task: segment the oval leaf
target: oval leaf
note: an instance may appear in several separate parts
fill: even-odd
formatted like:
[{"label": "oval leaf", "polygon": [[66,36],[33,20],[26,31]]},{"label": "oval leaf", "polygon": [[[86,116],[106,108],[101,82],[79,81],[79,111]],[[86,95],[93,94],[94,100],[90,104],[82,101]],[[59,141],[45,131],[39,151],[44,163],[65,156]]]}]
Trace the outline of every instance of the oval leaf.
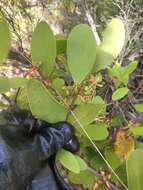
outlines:
[{"label": "oval leaf", "polygon": [[112,100],[115,100],[113,101],[118,100],[122,98],[128,94],[129,90],[127,87],[121,87],[123,88],[119,88],[113,93],[112,98]]},{"label": "oval leaf", "polygon": [[[76,117],[83,126],[85,126],[89,124],[93,121],[103,108],[103,105],[101,104],[83,104],[78,106],[73,110],[73,111]],[[69,115],[68,121],[75,126],[79,126],[79,124],[78,124],[76,119],[72,116],[74,115]]]},{"label": "oval leaf", "polygon": [[116,58],[118,56],[122,49],[124,45],[125,39],[125,29],[124,24],[122,20],[117,18],[113,18],[109,24],[108,23],[107,27],[103,33],[103,41],[102,46],[104,46],[107,50],[108,48],[108,52],[109,52]]},{"label": "oval leaf", "polygon": [[36,80],[30,80],[27,86],[27,91],[30,108],[33,115],[40,119],[42,119],[44,120],[52,123],[60,121],[64,121],[66,118],[67,111],[64,106],[63,106],[56,101],[56,100],[51,94],[42,84],[42,83]]},{"label": "oval leaf", "polygon": [[10,89],[10,85],[9,81],[7,77],[0,77],[0,93],[5,93],[9,91]]},{"label": "oval leaf", "polygon": [[92,140],[98,141],[101,140],[105,140],[108,136],[108,132],[106,124],[92,124],[87,126],[86,125],[85,129],[88,134]]},{"label": "oval leaf", "polygon": [[70,34],[67,41],[67,59],[69,68],[75,83],[78,84],[80,84],[89,73],[91,70],[95,62],[96,54],[96,44],[94,35],[90,27],[84,24],[80,24],[73,29]]},{"label": "oval leaf", "polygon": [[140,136],[138,135],[143,135],[143,127],[137,127],[133,128],[130,128],[130,131],[135,135]]},{"label": "oval leaf", "polygon": [[141,103],[139,104],[135,104],[134,106],[137,112],[143,112],[143,104]]},{"label": "oval leaf", "polygon": [[87,169],[87,165],[85,161],[81,158],[79,156],[75,156],[75,157],[77,160],[80,167],[80,171],[83,171]]},{"label": "oval leaf", "polygon": [[121,19],[115,18],[111,20],[111,21],[107,26],[107,27],[103,33],[103,40],[101,44],[98,48],[97,52],[97,56],[95,66],[94,68],[95,72],[99,71],[106,68],[112,64],[115,57],[116,58],[118,56],[122,49],[124,45],[125,39],[125,28],[123,23]]},{"label": "oval leaf", "polygon": [[71,171],[75,173],[80,173],[80,166],[75,156],[70,152],[63,149],[59,151],[57,155],[57,157],[61,164],[66,168]]},{"label": "oval leaf", "polygon": [[52,31],[50,27],[46,22],[42,21],[36,27],[33,33],[32,38],[32,42],[31,46],[32,52],[32,60],[33,64],[41,65],[41,69],[43,76],[48,77],[51,72],[52,71],[55,64],[56,50],[56,40]]},{"label": "oval leaf", "polygon": [[127,161],[126,167],[127,171],[128,187],[129,190],[142,190],[143,188],[143,150],[139,149],[137,149],[131,153]]},{"label": "oval leaf", "polygon": [[10,48],[10,33],[9,28],[7,22],[3,19],[1,17],[0,22],[0,63],[2,63],[7,56]]}]

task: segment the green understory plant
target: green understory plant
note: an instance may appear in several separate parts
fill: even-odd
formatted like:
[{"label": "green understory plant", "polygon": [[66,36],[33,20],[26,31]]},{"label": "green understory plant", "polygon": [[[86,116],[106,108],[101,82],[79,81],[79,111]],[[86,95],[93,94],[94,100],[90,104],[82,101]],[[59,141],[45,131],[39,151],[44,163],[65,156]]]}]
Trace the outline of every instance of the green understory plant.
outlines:
[{"label": "green understory plant", "polygon": [[[30,69],[23,74],[23,77],[0,77],[0,93],[11,96],[11,89],[18,89],[16,97],[12,97],[17,103],[20,108],[30,110],[35,117],[46,121],[52,123],[65,120],[71,123],[75,128],[81,146],[80,151],[77,156],[63,149],[57,153],[57,159],[68,171],[68,179],[74,184],[82,184],[84,188],[88,188],[90,190],[99,186],[100,189],[112,188],[113,186],[131,190],[142,190],[142,180],[143,175],[142,170],[143,165],[140,160],[143,156],[143,150],[138,150],[132,151],[129,157],[124,160],[119,157],[114,148],[114,141],[111,137],[112,128],[115,128],[106,117],[107,114],[106,109],[107,105],[102,97],[98,95],[96,89],[102,85],[103,71],[107,72],[114,85],[115,90],[112,95],[112,102],[118,101],[128,95],[129,90],[127,85],[129,80],[129,75],[138,67],[136,62],[131,63],[124,68],[117,63],[117,59],[123,47],[125,39],[125,29],[122,20],[114,17],[109,23],[102,36],[103,36],[101,44],[97,46],[94,35],[90,27],[85,24],[80,24],[75,27],[66,38],[61,36],[55,36],[49,25],[44,20],[38,23],[32,35],[31,48],[31,62]],[[10,31],[7,23],[5,19],[1,17],[0,24],[0,64],[2,65],[7,57],[10,47]],[[139,135],[143,134],[142,127],[138,127],[138,132],[131,128],[128,130],[130,138],[133,135],[137,136],[140,129]],[[126,131],[119,134],[122,138],[126,135]],[[131,138],[133,142],[136,140]],[[134,178],[134,184],[132,181]]]}]

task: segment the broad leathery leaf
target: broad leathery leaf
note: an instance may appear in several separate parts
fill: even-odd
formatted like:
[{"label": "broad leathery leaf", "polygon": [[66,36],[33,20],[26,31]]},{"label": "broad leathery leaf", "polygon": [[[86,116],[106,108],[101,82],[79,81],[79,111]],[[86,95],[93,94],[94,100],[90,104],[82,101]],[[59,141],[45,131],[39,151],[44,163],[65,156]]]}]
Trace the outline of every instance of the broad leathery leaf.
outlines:
[{"label": "broad leathery leaf", "polygon": [[80,84],[91,71],[92,68],[95,62],[96,54],[96,43],[94,35],[92,31],[89,26],[84,24],[80,24],[73,29],[70,34],[67,41],[67,60],[69,68],[69,69],[76,84]]},{"label": "broad leathery leaf", "polygon": [[31,51],[32,49],[32,63],[37,65],[41,65],[41,70],[44,77],[50,76],[49,75],[53,69],[55,64],[56,52],[56,40],[54,35],[50,27],[45,21],[41,21],[36,27],[33,33],[32,38]]},{"label": "broad leathery leaf", "polygon": [[143,135],[143,127],[141,125],[140,127],[130,128],[130,131],[136,136],[138,136]]},{"label": "broad leathery leaf", "polygon": [[125,37],[125,28],[123,23],[122,20],[118,19],[119,18],[115,18],[111,20],[111,21],[107,26],[107,27],[103,33],[103,40],[101,44],[98,48],[97,53],[96,60],[94,68],[94,71],[97,72],[103,69],[107,68],[112,65],[113,62],[116,57],[118,56],[122,49],[124,45]]},{"label": "broad leathery leaf", "polygon": [[77,160],[80,167],[80,171],[83,171],[87,169],[87,165],[85,161],[83,159],[76,155],[75,157]]},{"label": "broad leathery leaf", "polygon": [[25,88],[20,88],[18,93],[17,100],[17,104],[20,109],[29,110],[30,110],[28,100],[27,93],[27,89]]},{"label": "broad leathery leaf", "polygon": [[143,112],[143,104],[142,103],[138,104],[140,103],[134,105],[134,106],[137,112]]},{"label": "broad leathery leaf", "polygon": [[112,149],[111,148],[106,150],[105,151],[105,156],[106,160],[110,163],[111,167],[115,170],[116,169],[120,166],[122,162],[121,161]]},{"label": "broad leathery leaf", "polygon": [[97,49],[96,59],[94,67],[93,72],[97,72],[103,69],[105,69],[112,65],[114,60],[114,56],[109,52],[108,53],[108,48],[107,51],[103,45],[103,48],[101,44]]},{"label": "broad leathery leaf", "polygon": [[57,35],[56,38],[56,43],[57,51],[57,55],[62,54],[66,54],[67,46],[67,41],[66,37]]},{"label": "broad leathery leaf", "polygon": [[75,173],[80,173],[80,166],[75,156],[75,155],[70,152],[63,149],[59,151],[57,155],[57,158],[64,167],[71,171]]},{"label": "broad leathery leaf", "polygon": [[2,63],[7,56],[9,52],[10,48],[10,33],[8,25],[5,19],[4,18],[0,18],[0,63]]},{"label": "broad leathery leaf", "polygon": [[127,87],[121,87],[123,88],[119,88],[114,92],[112,96],[112,100],[117,101],[115,100],[119,100],[128,94],[129,90]]},{"label": "broad leathery leaf", "polygon": [[105,140],[108,136],[109,134],[107,129],[107,125],[103,123],[98,123],[100,124],[92,124],[85,127],[86,132],[87,132],[91,139],[96,141]]},{"label": "broad leathery leaf", "polygon": [[11,78],[7,78],[9,79],[10,87],[13,88],[26,87],[28,83],[29,79],[20,77],[13,77]]},{"label": "broad leathery leaf", "polygon": [[33,115],[38,118],[49,122],[52,123],[60,121],[64,121],[66,118],[67,111],[65,107],[59,103],[57,101],[52,95],[44,86],[41,82],[33,79],[34,80],[30,80],[27,86],[27,92],[29,103],[30,108]]},{"label": "broad leathery leaf", "polygon": [[122,49],[124,45],[125,39],[125,33],[126,33],[123,21],[122,20],[117,18],[113,18],[109,23],[106,28],[104,32],[103,33],[103,38],[102,47],[104,46],[107,51],[108,49],[108,52],[112,54],[114,57],[115,59],[118,56]]},{"label": "broad leathery leaf", "polygon": [[93,189],[94,184],[95,180],[95,177],[91,172],[87,171],[83,171],[78,174],[75,174],[70,172],[69,174],[69,178],[72,183],[82,185],[85,187],[83,188]]},{"label": "broad leathery leaf", "polygon": [[0,93],[5,93],[9,91],[10,89],[10,85],[9,81],[7,77],[0,77]]},{"label": "broad leathery leaf", "polygon": [[[75,115],[78,119],[80,123],[84,126],[85,126],[91,123],[98,115],[103,108],[103,105],[101,104],[83,104],[78,106],[73,110],[73,111]],[[68,118],[68,121],[75,126],[79,126],[79,125],[76,120],[71,113]]]},{"label": "broad leathery leaf", "polygon": [[128,189],[131,190],[142,190],[143,188],[143,150],[139,149],[137,149],[131,153],[127,161],[126,166],[127,173],[128,185]]}]

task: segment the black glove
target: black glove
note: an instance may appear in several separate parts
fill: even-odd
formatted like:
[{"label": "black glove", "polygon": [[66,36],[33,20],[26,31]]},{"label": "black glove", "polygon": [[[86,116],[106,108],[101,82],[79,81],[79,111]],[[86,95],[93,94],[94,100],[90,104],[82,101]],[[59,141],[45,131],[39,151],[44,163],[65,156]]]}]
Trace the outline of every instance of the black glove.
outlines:
[{"label": "black glove", "polygon": [[[51,156],[56,154],[56,152],[62,148],[65,148],[73,152],[78,150],[79,146],[78,142],[74,134],[74,130],[73,126],[68,123],[64,122],[60,122],[55,124],[50,125],[45,122],[39,122],[30,116],[25,112],[17,113],[7,112],[2,112],[0,116],[0,179],[0,189],[3,190],[41,190],[65,190],[69,188],[64,182],[58,172],[54,163],[54,158],[51,163]],[[32,124],[36,129],[38,125],[38,131],[37,129],[32,132]],[[47,165],[50,164],[50,167]]]}]

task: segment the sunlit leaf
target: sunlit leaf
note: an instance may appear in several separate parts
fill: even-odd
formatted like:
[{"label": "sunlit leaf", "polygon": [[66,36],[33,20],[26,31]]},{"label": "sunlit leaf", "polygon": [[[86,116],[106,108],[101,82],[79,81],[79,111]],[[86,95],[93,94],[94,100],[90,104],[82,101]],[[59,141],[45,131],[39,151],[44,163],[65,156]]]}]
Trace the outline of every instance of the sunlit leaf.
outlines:
[{"label": "sunlit leaf", "polygon": [[133,128],[130,128],[130,131],[135,135],[140,136],[138,135],[143,135],[143,127],[137,127]]},{"label": "sunlit leaf", "polygon": [[8,25],[5,19],[0,17],[0,63],[2,63],[7,56],[9,52],[10,48],[10,33]]},{"label": "sunlit leaf", "polygon": [[63,121],[66,119],[67,110],[66,110],[64,106],[63,106],[59,103],[56,100],[52,95],[42,84],[42,83],[36,80],[30,80],[29,84],[28,82],[27,90],[29,103],[32,114],[36,117],[52,123],[54,122]]},{"label": "sunlit leaf", "polygon": [[55,64],[56,50],[56,40],[54,35],[50,27],[46,22],[42,21],[41,21],[36,27],[33,33],[32,38],[31,50],[32,52],[32,60],[33,64],[40,65],[41,65],[41,69],[42,73],[45,77],[49,76],[49,75],[53,69]]},{"label": "sunlit leaf", "polygon": [[96,44],[94,35],[90,27],[84,24],[80,24],[73,29],[70,34],[67,41],[67,59],[69,68],[75,83],[78,84],[80,84],[90,72],[95,62],[96,54]]},{"label": "sunlit leaf", "polygon": [[134,105],[134,106],[137,112],[143,112],[143,104],[142,103],[138,104],[140,103]]},{"label": "sunlit leaf", "polygon": [[105,155],[106,159],[114,170],[118,168],[121,163],[120,159],[118,157],[112,149],[108,149],[105,151]]},{"label": "sunlit leaf", "polygon": [[92,124],[87,126],[86,125],[85,129],[88,134],[92,140],[98,141],[101,140],[105,140],[108,136],[108,132],[106,124]]},{"label": "sunlit leaf", "polygon": [[[80,123],[84,126],[85,126],[91,123],[98,115],[103,108],[103,105],[101,104],[83,104],[78,106],[73,110],[73,111],[75,115],[78,119]],[[76,119],[74,118],[72,114],[70,116],[69,114],[68,121],[71,123],[75,126],[79,126]]]},{"label": "sunlit leaf", "polygon": [[112,100],[115,100],[113,101],[118,100],[119,100],[128,94],[129,90],[127,87],[121,87],[123,88],[119,88],[114,92],[112,96]]},{"label": "sunlit leaf", "polygon": [[7,77],[0,77],[0,93],[4,93],[9,91],[10,89],[10,85],[9,81]]},{"label": "sunlit leaf", "polygon": [[95,179],[95,176],[88,171],[82,171],[84,172],[80,172],[79,174],[70,173],[69,176],[70,181],[75,184],[79,184],[80,186],[80,184],[84,186],[84,188],[94,189],[93,188],[94,183]]},{"label": "sunlit leaf", "polygon": [[64,167],[71,171],[75,173],[80,173],[80,166],[75,156],[76,155],[74,155],[70,152],[63,149],[59,151],[57,155],[57,158]]},{"label": "sunlit leaf", "polygon": [[103,40],[101,44],[98,48],[96,61],[94,69],[96,72],[106,68],[112,65],[114,58],[116,58],[118,56],[122,49],[124,44],[125,38],[125,28],[123,23],[121,19],[115,18],[111,20],[107,26],[104,32],[103,33]]},{"label": "sunlit leaf", "polygon": [[131,153],[127,161],[126,167],[127,169],[127,173],[128,185],[128,189],[131,190],[142,190],[143,188],[143,150],[139,149],[137,149]]},{"label": "sunlit leaf", "polygon": [[75,156],[75,157],[77,160],[80,167],[80,171],[83,171],[87,169],[87,165],[85,161],[81,158],[79,156]]}]

